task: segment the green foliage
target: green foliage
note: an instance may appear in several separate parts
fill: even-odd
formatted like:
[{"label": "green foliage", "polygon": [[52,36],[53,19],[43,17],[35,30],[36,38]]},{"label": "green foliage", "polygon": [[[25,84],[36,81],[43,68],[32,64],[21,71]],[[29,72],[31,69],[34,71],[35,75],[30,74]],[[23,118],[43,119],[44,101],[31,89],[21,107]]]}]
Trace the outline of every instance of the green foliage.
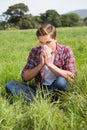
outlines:
[{"label": "green foliage", "polygon": [[3,23],[0,23],[0,30],[4,30],[4,26]]},{"label": "green foliage", "polygon": [[29,11],[28,6],[24,5],[26,4],[21,3],[17,4],[16,4],[9,7],[6,12],[3,13],[6,14],[8,17],[9,15],[8,23],[11,23],[17,25],[17,24],[22,16],[24,16],[26,12],[27,13]]},{"label": "green foliage", "polygon": [[[53,10],[48,10],[44,13],[40,14],[40,16],[33,16],[33,15],[28,13],[29,11],[28,6],[22,3],[18,3],[20,4],[15,4],[9,7],[0,17],[3,17],[5,21],[6,25],[6,28],[4,25],[4,29],[9,28],[10,26],[10,28],[14,26],[15,29],[15,26],[18,26],[19,29],[29,29],[34,28],[32,29],[38,28],[41,24],[45,23],[49,23],[55,26],[56,27],[67,27],[78,26],[82,26],[87,25],[86,23],[86,19],[82,20],[80,20],[80,17],[76,14],[72,13],[70,14],[60,15],[57,11]],[[3,22],[2,20],[1,22]],[[1,28],[2,30],[2,27]]]},{"label": "green foliage", "polygon": [[29,29],[38,28],[40,19],[39,17],[34,17],[31,15],[24,15],[20,20],[18,24],[18,25],[20,28],[21,29],[26,29],[31,28]]},{"label": "green foliage", "polygon": [[56,27],[60,27],[61,26],[60,15],[54,10],[47,10],[46,13],[41,14],[42,23],[49,23],[55,26]]},{"label": "green foliage", "polygon": [[70,21],[70,26],[77,26],[80,19],[79,15],[72,13],[70,15],[69,13]]},{"label": "green foliage", "polygon": [[20,82],[22,82],[21,77],[21,71],[23,68],[27,60],[27,57],[32,47],[36,46],[34,45],[39,45],[38,41],[35,35],[36,30],[24,30],[4,31],[0,31],[0,130],[86,130],[87,128],[87,70],[87,37],[87,27],[76,27],[74,28],[61,28],[57,29],[58,42],[69,46],[73,49],[76,59],[78,74],[74,83],[71,84],[69,92],[65,93],[64,93],[60,96],[56,102],[50,102],[51,98],[51,95],[45,95],[45,99],[43,99],[41,93],[40,89],[38,89],[37,96],[35,99],[35,101],[30,104],[26,104],[22,96],[18,97],[14,96],[15,97],[8,96],[5,91],[5,86],[8,81],[13,80]]},{"label": "green foliage", "polygon": [[61,22],[63,27],[68,27],[70,23],[70,19],[68,15],[61,15]]},{"label": "green foliage", "polygon": [[61,18],[62,26],[65,27],[78,26],[80,21],[80,17],[76,14],[64,14],[66,15],[61,15]]},{"label": "green foliage", "polygon": [[87,17],[83,19],[84,22],[87,27]]},{"label": "green foliage", "polygon": [[3,13],[9,15],[12,16],[22,16],[27,12],[29,11],[28,6],[27,6],[23,3],[18,3],[20,4],[16,4],[9,7],[6,12]]}]

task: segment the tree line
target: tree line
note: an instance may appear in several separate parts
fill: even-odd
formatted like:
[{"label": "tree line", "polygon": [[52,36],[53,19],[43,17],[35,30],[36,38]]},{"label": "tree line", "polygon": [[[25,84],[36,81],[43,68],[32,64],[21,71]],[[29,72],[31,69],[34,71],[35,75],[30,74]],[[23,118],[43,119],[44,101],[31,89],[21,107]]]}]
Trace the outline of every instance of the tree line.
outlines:
[{"label": "tree line", "polygon": [[29,10],[28,6],[23,3],[18,3],[20,4],[15,4],[9,7],[0,17],[0,30],[10,29],[14,28],[15,30],[15,28],[20,29],[31,29],[38,28],[41,24],[48,23],[49,23],[55,26],[56,27],[64,27],[81,26],[86,25],[87,27],[87,17],[83,19],[80,19],[80,16],[76,14],[72,13],[70,14],[66,14],[60,15],[57,11],[53,10],[48,10],[44,13],[41,13],[41,14],[37,16],[33,16],[32,14],[29,14]]}]

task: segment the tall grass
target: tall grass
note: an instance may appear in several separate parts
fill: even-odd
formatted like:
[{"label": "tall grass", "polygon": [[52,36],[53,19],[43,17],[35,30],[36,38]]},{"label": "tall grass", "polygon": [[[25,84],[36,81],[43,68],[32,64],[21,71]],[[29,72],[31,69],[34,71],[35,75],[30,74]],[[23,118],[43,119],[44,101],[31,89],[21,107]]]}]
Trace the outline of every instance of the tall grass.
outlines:
[{"label": "tall grass", "polygon": [[[66,93],[62,93],[62,94],[56,102],[50,102],[51,98],[51,96],[46,96],[44,100],[39,92],[38,91],[35,101],[30,104],[25,103],[23,98],[14,96],[12,97],[7,97],[5,90],[5,86],[8,81],[13,80],[20,82],[22,82],[21,77],[21,71],[26,63],[27,57],[32,47],[36,46],[34,45],[39,45],[38,41],[35,35],[35,30],[28,30],[4,31],[0,31],[0,130],[86,130],[87,128],[87,64],[87,32],[87,27],[77,27],[75,28],[58,28],[57,30],[58,42],[70,46],[73,50],[76,57],[78,74],[74,83],[71,84],[69,92]],[[12,101],[11,100],[11,98],[13,103],[8,103]]]}]

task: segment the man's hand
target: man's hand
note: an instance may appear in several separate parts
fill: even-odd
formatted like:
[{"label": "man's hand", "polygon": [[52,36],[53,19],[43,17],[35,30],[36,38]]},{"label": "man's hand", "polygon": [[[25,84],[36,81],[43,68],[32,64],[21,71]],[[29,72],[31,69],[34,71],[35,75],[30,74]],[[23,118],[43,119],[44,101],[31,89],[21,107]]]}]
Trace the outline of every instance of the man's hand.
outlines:
[{"label": "man's hand", "polygon": [[42,50],[42,54],[44,58],[44,62],[46,66],[47,65],[51,63],[52,63],[52,53],[51,55],[52,51],[47,45],[44,45]]},{"label": "man's hand", "polygon": [[43,51],[42,49],[40,56],[40,63],[42,67],[45,65],[44,57],[43,52]]},{"label": "man's hand", "polygon": [[69,71],[67,71],[67,79],[69,82],[73,82],[74,80],[75,75],[71,72]]}]

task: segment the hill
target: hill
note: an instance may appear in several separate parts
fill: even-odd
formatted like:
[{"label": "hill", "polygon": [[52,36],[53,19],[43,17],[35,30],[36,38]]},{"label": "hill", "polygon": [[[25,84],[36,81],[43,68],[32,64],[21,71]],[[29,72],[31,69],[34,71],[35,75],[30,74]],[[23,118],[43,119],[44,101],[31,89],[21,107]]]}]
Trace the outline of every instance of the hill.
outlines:
[{"label": "hill", "polygon": [[83,18],[87,17],[87,9],[79,9],[81,10],[76,10],[68,12],[67,14],[71,13],[75,13],[79,15],[81,19],[82,18]]}]

